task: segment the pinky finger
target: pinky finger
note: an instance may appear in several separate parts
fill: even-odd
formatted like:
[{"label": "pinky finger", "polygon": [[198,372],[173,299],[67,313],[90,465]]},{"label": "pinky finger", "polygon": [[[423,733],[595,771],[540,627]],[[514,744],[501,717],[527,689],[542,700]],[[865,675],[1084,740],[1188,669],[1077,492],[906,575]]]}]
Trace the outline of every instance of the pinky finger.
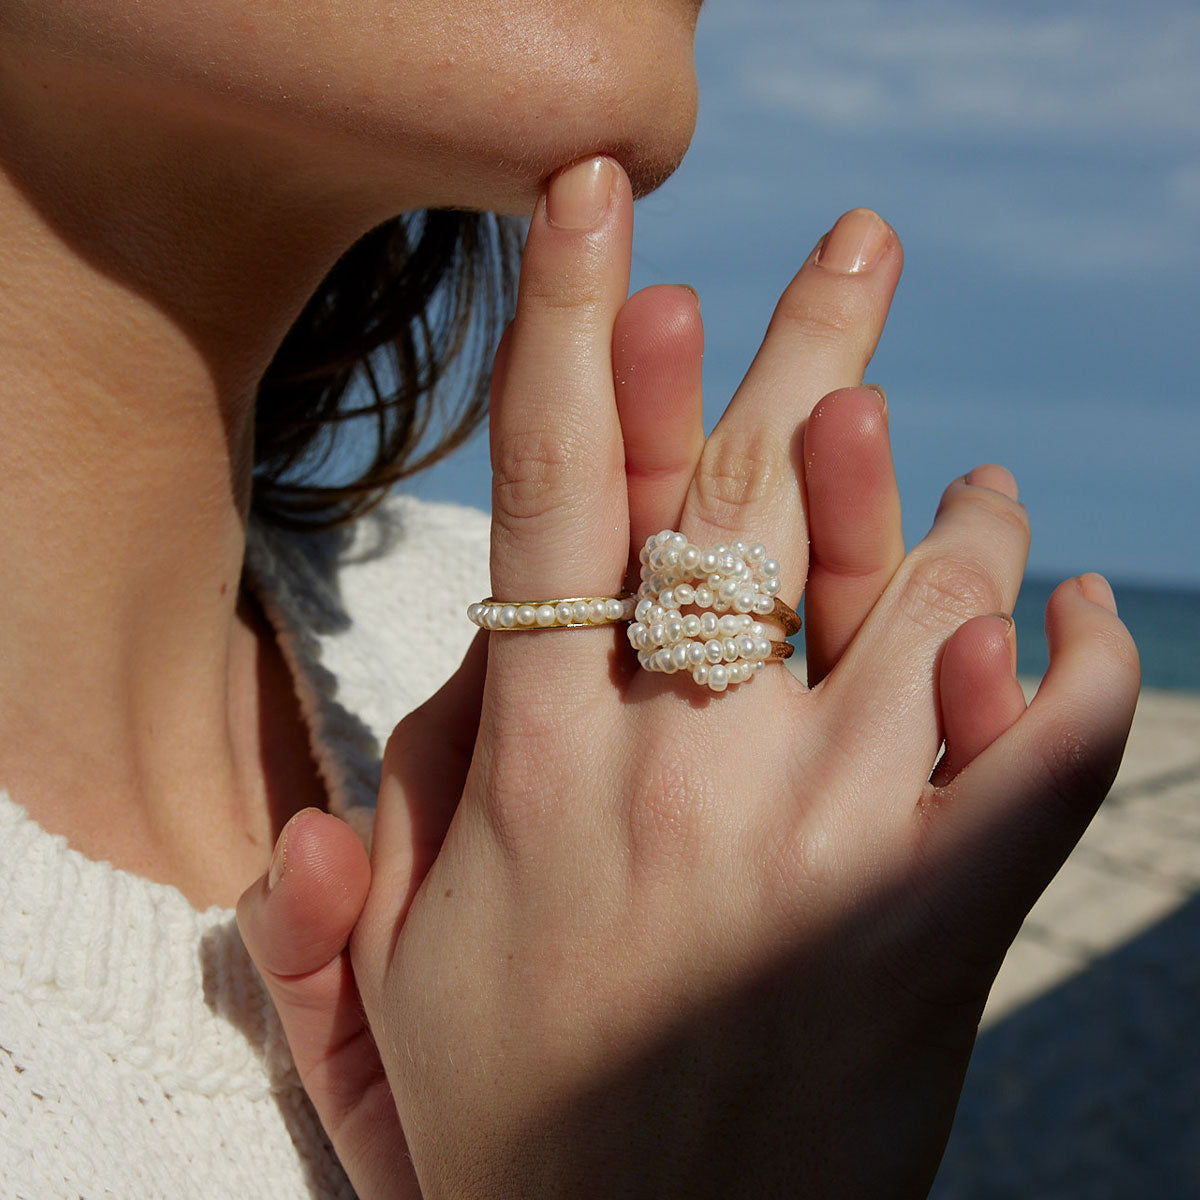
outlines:
[{"label": "pinky finger", "polygon": [[930,781],[936,786],[944,786],[1016,722],[1026,709],[1024,695],[1015,675],[1015,629],[1011,618],[1001,613],[972,619],[960,627],[944,646],[938,668],[938,691],[945,749]]},{"label": "pinky finger", "polygon": [[1048,604],[1046,623],[1051,662],[1040,689],[1023,716],[936,795],[927,827],[925,877],[941,894],[935,897],[946,930],[958,931],[960,952],[1002,955],[1038,896],[1060,868],[1110,788],[1119,767],[1135,709],[1140,680],[1137,650],[1117,615],[1111,591],[1101,576],[1087,575],[1059,585]]}]

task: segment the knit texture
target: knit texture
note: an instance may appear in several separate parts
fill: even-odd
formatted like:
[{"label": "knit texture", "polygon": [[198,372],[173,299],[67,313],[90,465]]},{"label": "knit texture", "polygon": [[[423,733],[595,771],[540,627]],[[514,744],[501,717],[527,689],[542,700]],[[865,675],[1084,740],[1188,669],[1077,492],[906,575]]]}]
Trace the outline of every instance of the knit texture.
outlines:
[{"label": "knit texture", "polygon": [[[241,942],[232,909],[197,910],[175,889],[85,858],[32,821],[9,794],[0,789],[0,1193],[35,1200],[51,1197],[343,1197],[353,1193],[301,1087],[272,1004]],[[263,604],[290,667],[332,809],[365,829],[378,785],[381,746],[398,719],[434,692],[458,664],[474,632],[463,612],[487,591],[488,519],[477,511],[403,498],[345,530],[303,536],[252,527],[247,546],[246,577]]]}]

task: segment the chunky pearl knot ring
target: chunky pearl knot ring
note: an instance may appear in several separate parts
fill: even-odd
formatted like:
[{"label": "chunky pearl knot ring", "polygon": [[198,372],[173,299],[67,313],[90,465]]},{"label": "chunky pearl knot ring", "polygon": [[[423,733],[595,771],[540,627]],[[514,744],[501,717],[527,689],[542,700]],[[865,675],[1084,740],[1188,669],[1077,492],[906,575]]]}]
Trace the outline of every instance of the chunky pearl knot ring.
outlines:
[{"label": "chunky pearl knot ring", "polygon": [[801,628],[800,618],[780,599],[779,563],[768,557],[762,544],[739,541],[702,550],[679,532],[667,530],[649,538],[640,554],[641,578],[633,619],[626,632],[643,669],[668,673],[689,671],[696,683],[721,693],[731,684],[750,682],[769,660],[791,657],[792,645],[767,638],[762,620],[777,622],[789,636]]},{"label": "chunky pearl knot ring", "polygon": [[796,612],[779,599],[779,566],[759,543],[748,544],[740,540],[702,550],[677,531],[666,530],[649,538],[640,554],[641,582],[636,596],[599,596],[537,601],[508,601],[491,598],[469,606],[467,616],[479,627],[496,632],[600,626],[630,620],[627,634],[643,669],[665,673],[689,672],[696,683],[721,693],[731,684],[748,683],[767,662],[791,657],[792,644],[767,638],[763,620],[777,623],[790,636],[802,627]]}]

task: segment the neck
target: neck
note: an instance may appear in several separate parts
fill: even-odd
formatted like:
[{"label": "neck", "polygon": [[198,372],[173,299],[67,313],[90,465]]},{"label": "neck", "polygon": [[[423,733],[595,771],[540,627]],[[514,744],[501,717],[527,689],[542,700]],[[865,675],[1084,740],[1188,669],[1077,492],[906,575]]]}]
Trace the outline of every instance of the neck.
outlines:
[{"label": "neck", "polygon": [[341,250],[381,214],[349,210],[285,169],[240,171],[237,137],[213,140],[180,120],[148,131],[116,94],[94,95],[76,82],[57,104],[30,103],[0,75],[0,386],[6,429],[0,444],[0,628],[17,632],[0,655],[0,783],[46,825],[89,853],[181,886],[197,903],[229,902],[265,862],[274,833],[290,811],[313,799],[315,774],[286,778],[293,800],[280,802],[266,766],[285,742],[295,751],[296,730],[278,710],[281,662],[262,621],[238,593],[251,477],[255,385],[287,327]]}]

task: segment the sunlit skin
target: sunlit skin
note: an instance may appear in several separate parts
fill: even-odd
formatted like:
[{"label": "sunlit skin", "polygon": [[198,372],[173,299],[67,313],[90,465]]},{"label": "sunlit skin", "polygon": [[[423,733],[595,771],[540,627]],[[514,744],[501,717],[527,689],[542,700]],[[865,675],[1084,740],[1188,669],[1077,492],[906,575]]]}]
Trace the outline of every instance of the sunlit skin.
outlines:
[{"label": "sunlit skin", "polygon": [[0,601],[0,622],[23,633],[0,661],[0,692],[8,699],[0,740],[6,783],[46,825],[88,853],[181,887],[196,904],[231,903],[257,873],[284,819],[303,804],[324,802],[283,663],[261,619],[237,593],[251,457],[254,388],[278,341],[335,258],[362,233],[394,213],[438,204],[528,213],[547,173],[595,147],[613,150],[646,188],[674,169],[695,124],[694,3],[447,3],[180,4],[175,0],[17,0],[0,10],[0,379],[6,431],[0,450],[0,565],[14,582]]},{"label": "sunlit skin", "polygon": [[[1103,579],[1066,580],[1047,608],[1051,670],[1028,709],[1014,676],[1009,624],[1030,535],[1013,476],[988,464],[949,482],[928,538],[905,554],[884,398],[861,386],[902,270],[900,237],[867,209],[844,214],[797,264],[756,357],[713,434],[701,428],[702,323],[694,294],[669,285],[628,297],[634,198],[676,165],[694,126],[693,2],[456,0],[449,4],[10,0],[0,18],[0,579],[0,698],[0,779],[40,822],[85,853],[178,887],[195,905],[240,903],[239,927],[277,1005],[303,1082],[358,1193],[364,1196],[922,1195],[936,1169],[988,986],[1021,920],[1074,843],[1114,776],[1137,693],[1137,658]],[[619,590],[634,542],[668,526],[699,542],[761,538],[783,562],[784,597],[806,596],[811,689],[777,665],[723,697],[641,671],[613,631],[479,637],[446,687],[398,726],[386,750],[372,855],[328,813],[287,671],[265,620],[238,591],[252,455],[254,385],[291,320],[339,252],[382,217],[434,203],[531,213],[517,316],[496,354],[490,431],[493,471],[492,592],[515,599]]]}]

